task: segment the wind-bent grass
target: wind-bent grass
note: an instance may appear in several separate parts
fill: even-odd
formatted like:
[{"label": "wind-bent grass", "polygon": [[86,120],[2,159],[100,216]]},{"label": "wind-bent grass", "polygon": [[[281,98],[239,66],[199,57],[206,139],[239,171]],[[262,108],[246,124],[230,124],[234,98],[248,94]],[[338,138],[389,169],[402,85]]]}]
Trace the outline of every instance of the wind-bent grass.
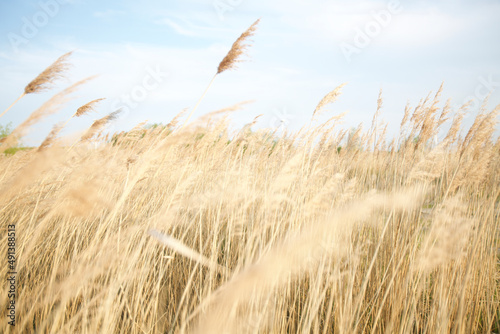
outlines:
[{"label": "wind-bent grass", "polygon": [[24,88],[24,92],[5,110],[0,114],[0,119],[8,111],[20,100],[26,95],[45,91],[51,88],[54,82],[63,77],[70,66],[68,62],[68,59],[73,52],[68,52],[60,57],[52,64],[43,71]]},{"label": "wind-bent grass", "polygon": [[236,64],[242,61],[240,58],[245,52],[249,45],[245,43],[255,32],[260,21],[260,19],[255,22],[244,32],[236,39],[228,53],[219,64],[217,71],[196,104],[188,115],[182,127],[186,126],[191,118],[191,117],[202,101],[218,75],[226,71],[236,68]]},{"label": "wind-bent grass", "polygon": [[[18,266],[17,327],[18,332],[78,333],[253,332],[283,333],[420,332],[493,332],[498,330],[499,284],[498,258],[499,236],[499,141],[492,141],[496,111],[484,115],[467,141],[432,148],[424,143],[405,142],[399,147],[384,145],[377,151],[367,149],[368,142],[349,143],[339,152],[338,136],[320,125],[299,136],[273,137],[270,131],[238,132],[238,139],[233,141],[223,119],[204,129],[162,132],[143,129],[141,135],[122,134],[92,150],[81,144],[69,152],[54,145],[39,152],[23,152],[0,160],[2,192],[1,226],[16,223]],[[152,229],[171,238],[165,245],[148,234]],[[2,327],[6,333],[11,330],[2,310]],[[1,286],[2,305],[7,299],[6,285]],[[5,254],[7,242],[3,233],[0,248]],[[310,139],[323,136],[319,143]]]},{"label": "wind-bent grass", "polygon": [[[145,128],[143,123],[126,133],[115,134],[110,141],[102,136],[103,127],[116,116],[115,112],[96,121],[70,150],[54,141],[61,127],[57,125],[38,149],[0,157],[0,221],[5,233],[7,225],[16,224],[17,286],[15,328],[7,324],[6,308],[0,309],[0,328],[3,333],[444,333],[497,333],[500,329],[500,223],[500,139],[493,139],[500,106],[489,112],[483,110],[465,136],[459,135],[467,104],[458,111],[444,140],[434,144],[432,139],[450,115],[449,102],[440,108],[441,87],[433,98],[427,97],[413,111],[407,105],[398,138],[386,138],[386,124],[378,123],[383,101],[380,94],[370,130],[363,133],[361,126],[350,133],[337,127],[343,115],[335,115],[321,125],[311,123],[296,133],[278,135],[275,129],[250,130],[259,118],[235,134],[227,125],[227,113],[239,109],[240,105],[212,113],[187,128],[180,122],[185,110],[164,127]],[[82,81],[57,95],[29,117],[4,145],[23,135],[32,124],[59,107]],[[340,86],[322,100],[313,113],[313,118],[340,95]],[[0,234],[0,254],[7,254],[8,242],[7,233]],[[8,284],[1,284],[0,305],[8,304]],[[7,265],[1,265],[0,275],[7,276]]]}]

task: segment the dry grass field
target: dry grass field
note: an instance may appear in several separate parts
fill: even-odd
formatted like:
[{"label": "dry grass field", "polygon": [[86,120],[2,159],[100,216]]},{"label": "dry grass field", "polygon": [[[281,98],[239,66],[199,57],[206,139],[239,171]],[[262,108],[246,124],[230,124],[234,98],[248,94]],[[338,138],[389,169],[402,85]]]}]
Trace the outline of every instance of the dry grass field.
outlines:
[{"label": "dry grass field", "polygon": [[[252,130],[253,124],[236,131],[230,127],[228,116],[241,105],[215,112],[188,123],[192,113],[181,113],[166,125],[148,129],[141,124],[129,131],[108,136],[101,134],[116,113],[96,121],[72,146],[57,136],[62,126],[56,126],[40,148],[0,156],[0,233],[1,277],[7,277],[8,226],[15,224],[17,268],[16,327],[7,325],[8,284],[0,284],[0,331],[6,333],[445,333],[498,333],[500,329],[500,221],[500,140],[494,138],[499,108],[479,111],[470,130],[461,125],[468,105],[453,111],[448,103],[441,103],[441,89],[405,111],[399,134],[393,138],[386,136],[386,124],[379,122],[382,98],[369,129],[346,130],[341,127],[342,116],[335,115],[323,124],[315,120],[319,114],[328,115],[324,107],[342,96],[340,86],[311,109],[312,121],[299,131],[282,133],[271,129]],[[57,94],[3,140],[2,151],[12,146],[35,122],[54,111],[84,80]],[[27,87],[24,95],[45,87],[66,70],[67,54]],[[245,39],[255,31],[253,25],[235,44],[215,75],[233,67],[245,49]],[[83,117],[100,101],[93,101],[74,113],[72,118]],[[440,129],[448,133],[438,144],[433,139]],[[444,130],[447,119],[453,124]]]}]

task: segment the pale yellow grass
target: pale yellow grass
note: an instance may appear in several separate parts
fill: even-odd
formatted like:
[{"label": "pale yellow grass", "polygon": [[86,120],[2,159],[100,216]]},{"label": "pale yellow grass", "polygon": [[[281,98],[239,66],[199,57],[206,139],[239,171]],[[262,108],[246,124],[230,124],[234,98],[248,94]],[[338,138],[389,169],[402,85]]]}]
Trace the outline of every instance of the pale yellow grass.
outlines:
[{"label": "pale yellow grass", "polygon": [[[0,217],[4,226],[15,222],[17,231],[18,273],[17,320],[16,332],[75,333],[257,332],[274,333],[428,332],[484,333],[498,330],[498,237],[499,153],[491,139],[493,129],[485,119],[495,115],[487,113],[467,142],[433,148],[426,145],[407,144],[398,150],[368,150],[361,141],[339,151],[333,132],[320,145],[309,138],[323,134],[314,128],[298,137],[271,137],[270,131],[238,132],[238,140],[231,141],[224,121],[196,130],[155,132],[142,129],[142,135],[122,134],[93,150],[82,144],[69,152],[56,146],[46,147],[43,152],[23,152],[0,159],[2,192]],[[6,233],[0,242],[1,253],[6,254]],[[2,316],[3,332],[14,332]],[[1,286],[2,305],[6,302],[6,285]]]},{"label": "pale yellow grass", "polygon": [[[481,112],[466,136],[459,136],[466,106],[457,112],[445,140],[435,145],[432,141],[451,114],[449,102],[440,108],[441,87],[433,98],[424,99],[414,110],[406,106],[398,138],[385,138],[387,125],[378,121],[382,108],[381,94],[371,129],[366,133],[361,126],[350,132],[338,127],[342,117],[335,114],[323,124],[308,125],[296,133],[277,134],[275,129],[250,130],[258,120],[236,133],[228,125],[227,114],[240,106],[215,112],[186,128],[180,120],[186,113],[180,112],[167,126],[149,130],[141,124],[108,140],[101,133],[114,114],[97,121],[70,151],[55,139],[61,127],[57,126],[43,148],[0,157],[0,253],[3,257],[0,276],[7,276],[7,224],[16,224],[17,280],[16,327],[8,326],[5,307],[0,310],[0,332],[10,333],[498,333],[500,329],[499,221],[500,141],[494,139],[498,110]],[[16,132],[20,137],[29,126],[64,103],[73,86],[37,110]],[[315,119],[325,106],[339,97],[341,85],[326,97],[314,111]],[[0,305],[8,303],[7,284],[0,284]]]}]

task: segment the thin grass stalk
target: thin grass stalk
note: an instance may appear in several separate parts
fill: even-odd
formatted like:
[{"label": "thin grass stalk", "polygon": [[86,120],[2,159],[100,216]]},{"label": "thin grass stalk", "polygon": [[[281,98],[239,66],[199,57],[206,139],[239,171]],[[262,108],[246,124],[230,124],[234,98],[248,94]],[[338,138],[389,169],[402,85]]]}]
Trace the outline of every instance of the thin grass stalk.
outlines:
[{"label": "thin grass stalk", "polygon": [[182,125],[180,129],[183,129],[189,121],[196,110],[206,95],[208,91],[212,85],[215,80],[215,79],[217,76],[217,74],[215,74],[206,88],[204,92],[199,99]]},{"label": "thin grass stalk", "polygon": [[28,94],[38,93],[49,89],[53,82],[60,78],[64,77],[64,73],[69,67],[67,60],[72,53],[72,51],[61,56],[53,63],[43,71],[24,88],[24,92],[1,114],[0,113],[0,118],[18,102],[23,97]]},{"label": "thin grass stalk", "polygon": [[260,20],[260,19],[252,24],[233,44],[229,52],[220,63],[217,70],[216,74],[215,74],[207,87],[195,106],[190,113],[185,121],[181,127],[182,130],[186,125],[190,119],[194,112],[198,107],[212,85],[216,77],[220,74],[228,70],[235,68],[237,62],[242,61],[238,58],[243,55],[248,46],[244,43],[249,37],[253,35]]},{"label": "thin grass stalk", "polygon": [[27,93],[23,92],[7,109],[2,112],[2,114],[0,114],[0,118],[16,104],[19,100],[23,98],[26,94]]}]

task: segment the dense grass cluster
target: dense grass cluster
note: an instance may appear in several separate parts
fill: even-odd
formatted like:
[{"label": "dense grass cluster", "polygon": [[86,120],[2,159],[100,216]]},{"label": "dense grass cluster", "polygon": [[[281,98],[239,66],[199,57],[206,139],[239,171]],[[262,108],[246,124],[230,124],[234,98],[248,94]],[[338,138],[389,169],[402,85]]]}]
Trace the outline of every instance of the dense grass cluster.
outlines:
[{"label": "dense grass cluster", "polygon": [[[95,124],[71,147],[56,140],[60,126],[40,148],[0,157],[0,254],[7,254],[6,225],[16,223],[18,264],[17,326],[7,326],[6,309],[0,310],[1,331],[7,333],[339,333],[488,333],[500,330],[500,289],[499,258],[500,142],[494,135],[499,108],[492,111],[480,110],[471,128],[463,132],[461,124],[468,105],[457,111],[439,103],[441,89],[414,108],[406,107],[399,136],[388,138],[380,119],[381,98],[370,129],[349,131],[340,128],[341,116],[336,115],[320,125],[315,120],[294,134],[267,129],[252,131],[253,123],[237,132],[229,127],[228,116],[235,108],[214,112],[193,123],[181,123],[183,112],[165,126],[144,127],[144,123],[129,131],[108,137],[101,134],[110,116]],[[314,111],[313,119],[340,95],[341,86],[326,96]],[[0,285],[0,305],[7,303],[7,284]],[[441,142],[433,140],[440,130],[448,132]],[[6,277],[7,267],[0,265],[0,277]]]}]

